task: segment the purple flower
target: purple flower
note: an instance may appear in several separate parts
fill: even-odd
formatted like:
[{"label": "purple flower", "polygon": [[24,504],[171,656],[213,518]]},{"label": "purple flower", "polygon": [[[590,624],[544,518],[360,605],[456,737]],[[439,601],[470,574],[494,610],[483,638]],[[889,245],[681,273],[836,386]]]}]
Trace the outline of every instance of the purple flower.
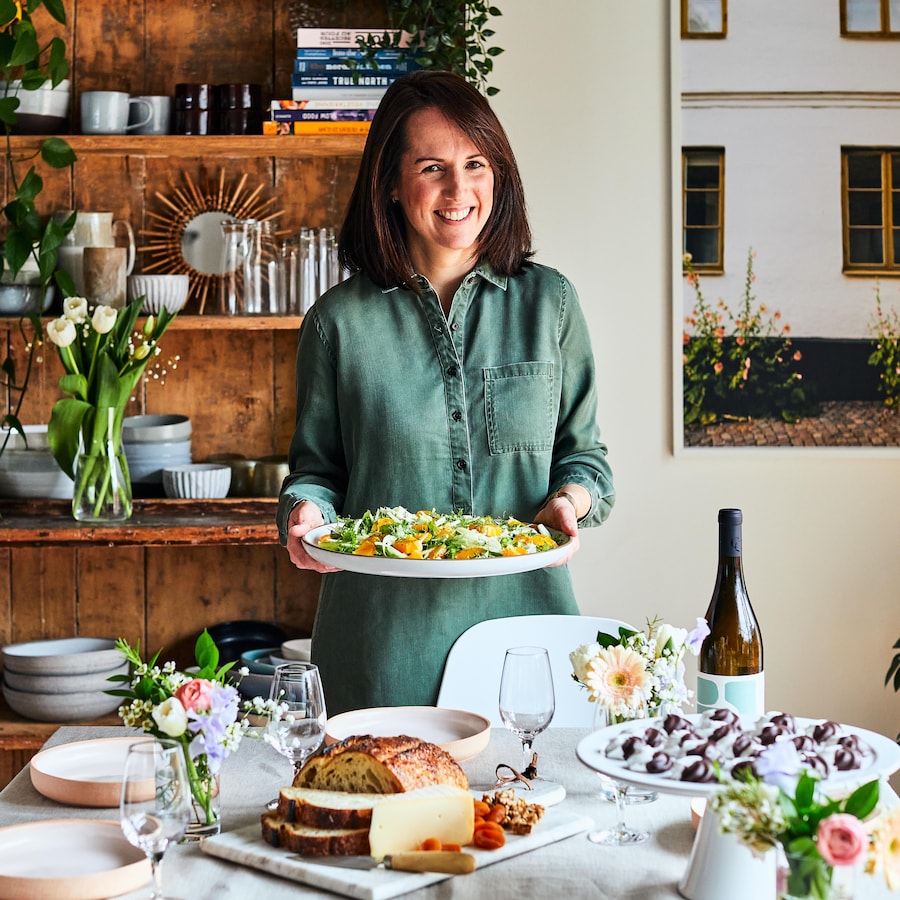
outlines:
[{"label": "purple flower", "polygon": [[697,617],[695,628],[689,632],[685,643],[689,650],[695,655],[699,654],[703,642],[710,633],[710,629],[706,619],[702,617]]},{"label": "purple flower", "polygon": [[803,767],[799,752],[792,740],[778,740],[760,753],[756,763],[757,774],[765,782],[780,788],[790,795],[796,787],[797,779]]},{"label": "purple flower", "polygon": [[189,745],[190,756],[193,760],[202,755],[206,755],[210,772],[216,775],[229,751],[225,745],[229,727],[236,721],[238,713],[238,692],[234,687],[214,684],[208,693],[209,701],[209,708],[205,710],[188,710],[188,729],[194,736]]}]

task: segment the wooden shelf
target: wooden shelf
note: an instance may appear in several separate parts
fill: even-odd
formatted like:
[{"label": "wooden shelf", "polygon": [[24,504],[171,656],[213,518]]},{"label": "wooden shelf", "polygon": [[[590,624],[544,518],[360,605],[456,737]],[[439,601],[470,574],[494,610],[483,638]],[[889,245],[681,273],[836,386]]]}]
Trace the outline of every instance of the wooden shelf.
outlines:
[{"label": "wooden shelf", "polygon": [[[259,135],[233,136],[219,135],[197,136],[172,135],[156,136],[122,135],[58,135],[70,145],[77,155],[128,155],[170,157],[207,157],[213,160],[218,156],[259,158],[269,156],[283,158],[296,158],[360,156],[366,141],[366,135],[319,135],[297,136]],[[21,135],[10,138],[14,153],[26,154],[35,152],[49,135]]]},{"label": "wooden shelf", "polygon": [[248,499],[230,498],[219,500],[135,500],[133,516],[124,522],[105,525],[78,522],[73,519],[70,502],[63,500],[2,500],[0,504],[0,548],[35,546],[184,546],[277,545],[278,539],[275,517],[277,498]]},{"label": "wooden shelf", "polygon": [[[216,314],[179,313],[169,326],[170,330],[199,331],[297,331],[302,321],[303,316],[231,316]],[[20,318],[16,316],[0,317],[0,334],[12,331],[18,332]],[[56,317],[46,316],[41,318],[44,326]],[[147,317],[142,315],[142,319]]]}]

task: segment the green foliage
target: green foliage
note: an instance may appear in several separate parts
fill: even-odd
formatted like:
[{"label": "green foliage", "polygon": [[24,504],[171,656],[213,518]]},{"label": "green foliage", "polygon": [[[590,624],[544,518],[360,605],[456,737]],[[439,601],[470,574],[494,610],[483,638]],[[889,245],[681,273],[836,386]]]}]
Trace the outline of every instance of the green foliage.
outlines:
[{"label": "green foliage", "polygon": [[[77,158],[68,144],[59,138],[49,137],[41,142],[39,150],[30,157],[15,157],[10,136],[18,120],[17,111],[21,100],[11,91],[11,81],[21,80],[21,91],[36,91],[48,81],[55,87],[68,75],[65,43],[57,36],[42,45],[32,19],[33,13],[42,6],[53,19],[64,24],[67,18],[62,0],[29,0],[18,5],[12,0],[0,0],[0,77],[5,83],[5,89],[0,96],[0,116],[6,139],[6,164],[10,189],[2,209],[5,222],[5,236],[0,247],[0,275],[9,272],[9,281],[18,274],[31,255],[36,259],[39,273],[41,308],[49,284],[55,279],[63,291],[72,292],[74,288],[68,275],[60,279],[56,276],[57,249],[74,224],[74,215],[64,224],[44,220],[37,210],[37,202],[44,185],[33,164],[20,179],[17,168],[37,156],[49,167],[62,169],[72,165]],[[24,435],[19,416],[30,379],[36,350],[43,336],[39,314],[28,317],[33,333],[27,337],[21,321],[20,329],[27,352],[25,375],[21,382],[17,381],[14,362],[9,356],[1,366],[6,377],[4,386],[15,399],[12,409],[3,416],[3,426]],[[9,438],[9,433],[0,443],[0,455],[5,449]]]},{"label": "green foliage", "polygon": [[883,310],[879,287],[876,283],[876,310],[870,321],[869,330],[873,338],[874,349],[869,358],[868,363],[881,369],[879,376],[880,384],[879,388],[884,398],[884,405],[889,408],[895,408],[900,402],[900,315],[895,308]]},{"label": "green foliage", "polygon": [[791,349],[790,325],[780,323],[781,312],[770,313],[765,305],[757,302],[752,290],[755,279],[753,268],[754,253],[751,248],[748,252],[744,292],[736,311],[732,311],[721,298],[714,309],[703,295],[698,274],[692,266],[689,253],[685,255],[683,266],[688,284],[694,289],[696,301],[691,314],[684,320],[688,327],[683,333],[683,404],[685,425],[706,425],[723,418],[781,418],[786,421],[794,421],[814,408],[800,384],[802,377],[795,365],[801,358],[800,352]]},{"label": "green foliage", "polygon": [[[422,36],[420,45],[404,51],[403,58],[414,55],[422,67],[454,72],[464,77],[487,96],[494,96],[500,89],[488,85],[487,80],[493,70],[493,61],[504,49],[489,44],[495,33],[490,27],[490,18],[502,15],[501,11],[488,0],[390,0],[388,8],[392,19],[391,28]],[[399,45],[399,38],[386,33],[359,41],[360,49],[366,53],[366,66],[377,69],[374,54],[379,49],[396,49]]]}]

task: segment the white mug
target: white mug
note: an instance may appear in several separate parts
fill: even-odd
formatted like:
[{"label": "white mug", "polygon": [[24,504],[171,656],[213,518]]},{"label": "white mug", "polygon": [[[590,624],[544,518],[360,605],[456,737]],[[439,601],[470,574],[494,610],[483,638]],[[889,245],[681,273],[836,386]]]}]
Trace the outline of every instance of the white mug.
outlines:
[{"label": "white mug", "polygon": [[152,112],[150,120],[143,124],[138,124],[142,112],[139,106],[131,106],[129,114],[129,127],[133,128],[134,134],[149,135],[166,135],[170,133],[172,104],[172,97],[165,95],[149,95],[131,98],[134,100],[143,100],[149,104]]},{"label": "white mug", "polygon": [[[142,98],[131,98],[128,93],[115,91],[86,91],[81,94],[81,126],[83,134],[122,134],[148,124],[153,117],[153,109],[150,103]],[[129,111],[132,104],[140,105],[144,111],[143,117],[129,125]]]}]

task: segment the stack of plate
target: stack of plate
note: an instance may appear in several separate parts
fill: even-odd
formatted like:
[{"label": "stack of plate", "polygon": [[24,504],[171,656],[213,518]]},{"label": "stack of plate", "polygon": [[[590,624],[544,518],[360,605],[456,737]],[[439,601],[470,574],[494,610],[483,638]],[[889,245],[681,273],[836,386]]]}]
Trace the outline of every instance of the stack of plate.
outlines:
[{"label": "stack of plate", "polygon": [[[0,457],[0,497],[13,498],[36,498],[71,499],[73,494],[73,482],[59,467],[50,451],[47,439],[47,425],[25,425],[24,429],[27,439],[27,447],[21,436],[15,431],[11,434],[5,450]],[[5,436],[5,429],[0,435],[0,443]]]},{"label": "stack of plate", "polygon": [[88,720],[111,713],[120,705],[121,698],[105,692],[122,686],[109,680],[110,676],[128,674],[128,665],[111,639],[79,637],[64,639],[39,641],[9,645],[3,648],[4,669],[2,690],[9,707],[23,717],[39,721],[62,722]]},{"label": "stack of plate", "polygon": [[188,417],[180,415],[145,415],[125,418],[123,424],[123,443],[132,485],[155,487],[162,491],[164,469],[191,463],[191,423]]}]

